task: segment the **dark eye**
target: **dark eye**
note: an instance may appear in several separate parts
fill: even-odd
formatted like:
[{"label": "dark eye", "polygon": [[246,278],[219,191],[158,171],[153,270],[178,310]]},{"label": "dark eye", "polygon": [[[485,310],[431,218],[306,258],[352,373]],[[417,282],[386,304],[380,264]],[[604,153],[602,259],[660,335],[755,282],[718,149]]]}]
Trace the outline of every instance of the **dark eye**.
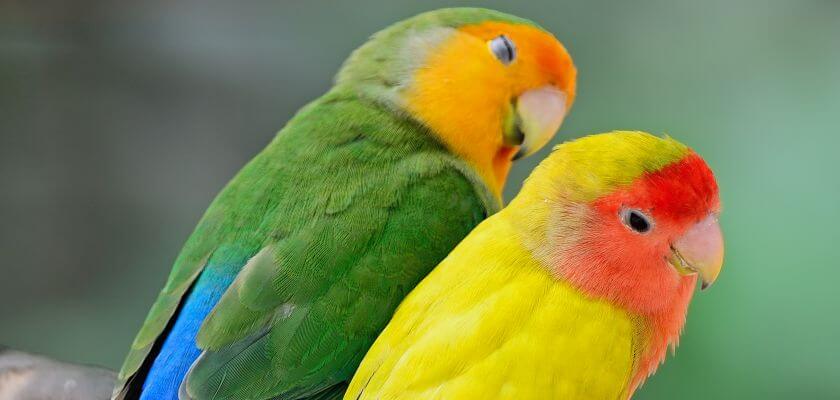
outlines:
[{"label": "dark eye", "polygon": [[506,35],[501,35],[488,42],[489,48],[496,58],[504,64],[507,65],[514,61],[516,57],[516,46]]},{"label": "dark eye", "polygon": [[647,233],[652,229],[653,223],[652,219],[640,211],[635,209],[621,209],[620,216],[623,223],[632,230],[639,233]]}]

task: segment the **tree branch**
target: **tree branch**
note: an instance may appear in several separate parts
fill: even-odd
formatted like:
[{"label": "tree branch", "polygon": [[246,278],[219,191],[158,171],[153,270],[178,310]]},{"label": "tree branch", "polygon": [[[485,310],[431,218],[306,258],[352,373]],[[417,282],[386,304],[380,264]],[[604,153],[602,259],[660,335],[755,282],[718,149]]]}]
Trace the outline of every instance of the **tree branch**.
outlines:
[{"label": "tree branch", "polygon": [[105,369],[61,362],[37,355],[33,355],[0,346],[0,400],[109,400],[117,377],[116,373]]}]

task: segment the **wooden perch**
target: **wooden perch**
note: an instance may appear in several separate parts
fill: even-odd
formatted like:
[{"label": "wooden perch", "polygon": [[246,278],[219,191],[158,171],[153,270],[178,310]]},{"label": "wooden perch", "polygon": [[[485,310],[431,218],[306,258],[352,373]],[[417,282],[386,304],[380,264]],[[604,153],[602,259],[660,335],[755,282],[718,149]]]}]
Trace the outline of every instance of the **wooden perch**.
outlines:
[{"label": "wooden perch", "polygon": [[106,400],[110,398],[115,382],[116,374],[105,369],[60,362],[41,356],[29,354],[0,346],[0,400]]}]

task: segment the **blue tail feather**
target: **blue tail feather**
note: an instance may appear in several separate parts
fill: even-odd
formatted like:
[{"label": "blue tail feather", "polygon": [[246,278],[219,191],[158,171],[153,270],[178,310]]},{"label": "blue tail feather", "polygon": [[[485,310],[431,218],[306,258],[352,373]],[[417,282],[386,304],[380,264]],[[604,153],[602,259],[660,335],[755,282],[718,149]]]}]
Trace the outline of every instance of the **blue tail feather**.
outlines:
[{"label": "blue tail feather", "polygon": [[201,352],[196,345],[196,336],[203,321],[218,301],[236,276],[230,269],[212,265],[208,265],[202,273],[187,297],[172,328],[167,336],[148,373],[142,387],[141,400],[178,400],[178,390],[186,374],[193,362],[197,359]]}]

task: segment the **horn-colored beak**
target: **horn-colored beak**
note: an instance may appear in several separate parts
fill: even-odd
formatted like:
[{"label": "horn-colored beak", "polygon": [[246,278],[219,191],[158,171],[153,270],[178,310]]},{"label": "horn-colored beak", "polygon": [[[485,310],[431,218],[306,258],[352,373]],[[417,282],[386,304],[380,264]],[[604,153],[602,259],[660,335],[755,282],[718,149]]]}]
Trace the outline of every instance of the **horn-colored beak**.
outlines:
[{"label": "horn-colored beak", "polygon": [[564,92],[552,85],[547,85],[539,88],[529,90],[521,94],[516,100],[514,128],[505,140],[521,147],[515,156],[514,160],[529,156],[547,144],[558,130],[566,114],[567,108],[567,97]]},{"label": "horn-colored beak", "polygon": [[671,245],[671,255],[667,261],[682,275],[698,274],[702,282],[701,289],[706,289],[716,280],[722,268],[724,253],[724,246],[722,233],[716,215],[709,215],[708,217],[691,227],[676,241]]}]

